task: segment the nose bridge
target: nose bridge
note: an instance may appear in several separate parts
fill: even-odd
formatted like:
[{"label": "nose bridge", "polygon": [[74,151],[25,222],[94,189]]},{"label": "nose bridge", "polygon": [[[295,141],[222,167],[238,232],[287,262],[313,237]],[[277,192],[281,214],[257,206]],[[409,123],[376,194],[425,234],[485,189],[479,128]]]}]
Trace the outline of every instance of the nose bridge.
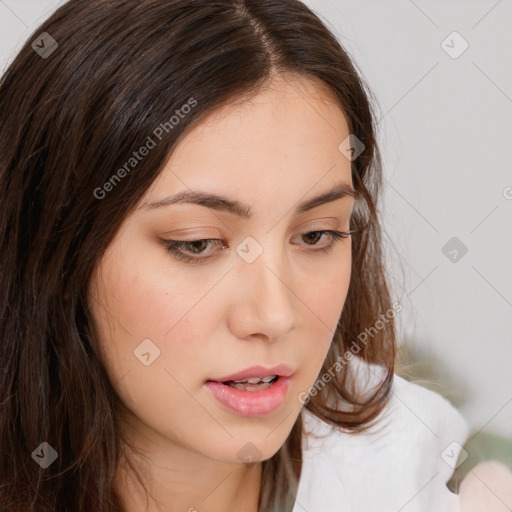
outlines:
[{"label": "nose bridge", "polygon": [[289,270],[282,250],[276,245],[272,244],[270,236],[266,236],[264,241],[260,243],[255,240],[247,240],[243,249],[249,248],[252,253],[254,260],[241,258],[243,261],[238,263],[247,280],[252,283],[251,287],[255,293],[265,293],[270,295],[268,298],[272,300],[287,300],[290,292],[289,288],[285,284],[289,276]]},{"label": "nose bridge", "polygon": [[239,257],[234,269],[237,281],[236,286],[238,290],[237,297],[237,307],[244,311],[247,316],[246,323],[254,332],[258,330],[265,333],[270,337],[278,337],[283,335],[294,326],[295,318],[295,303],[297,299],[292,289],[292,278],[289,265],[285,258],[283,251],[278,245],[272,245],[271,236],[259,237],[258,241],[254,238],[248,237],[236,248]]}]

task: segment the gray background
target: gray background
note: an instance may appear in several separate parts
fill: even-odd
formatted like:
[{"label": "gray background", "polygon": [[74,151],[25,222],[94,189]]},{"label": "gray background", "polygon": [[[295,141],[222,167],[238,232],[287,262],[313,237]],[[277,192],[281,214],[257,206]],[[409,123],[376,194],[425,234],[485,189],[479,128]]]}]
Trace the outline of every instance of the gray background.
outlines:
[{"label": "gray background", "polygon": [[[353,58],[377,99],[379,140],[385,167],[385,185],[383,205],[385,239],[394,298],[403,304],[404,309],[397,317],[401,342],[414,351],[449,387],[454,401],[473,429],[482,429],[508,437],[512,435],[512,281],[512,47],[511,41],[512,1],[340,0],[306,0],[308,4],[336,34]],[[0,70],[4,70],[22,44],[63,0],[0,0]],[[470,46],[459,56],[453,59],[444,49],[456,55],[463,47],[463,39]],[[457,240],[443,252],[443,248],[454,236]],[[468,248],[462,255],[462,244]],[[455,31],[462,36],[450,36]]]}]

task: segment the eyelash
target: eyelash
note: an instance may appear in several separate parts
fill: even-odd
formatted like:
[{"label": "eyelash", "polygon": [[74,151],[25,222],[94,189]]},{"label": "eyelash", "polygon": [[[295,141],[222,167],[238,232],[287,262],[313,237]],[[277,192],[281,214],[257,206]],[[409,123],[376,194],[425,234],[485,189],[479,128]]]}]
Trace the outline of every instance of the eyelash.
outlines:
[{"label": "eyelash", "polygon": [[[223,240],[217,239],[200,239],[198,240],[188,241],[166,240],[162,240],[164,243],[168,252],[172,254],[175,258],[186,263],[202,263],[212,258],[212,256],[202,257],[190,256],[182,252],[182,249],[189,244],[201,242],[224,242]],[[304,233],[302,235],[318,234],[319,233],[329,235],[332,241],[329,246],[317,249],[313,252],[322,251],[327,254],[334,246],[338,242],[349,237],[355,230],[351,230],[347,232],[332,230],[318,230]],[[315,245],[311,245],[308,247],[315,247]]]}]

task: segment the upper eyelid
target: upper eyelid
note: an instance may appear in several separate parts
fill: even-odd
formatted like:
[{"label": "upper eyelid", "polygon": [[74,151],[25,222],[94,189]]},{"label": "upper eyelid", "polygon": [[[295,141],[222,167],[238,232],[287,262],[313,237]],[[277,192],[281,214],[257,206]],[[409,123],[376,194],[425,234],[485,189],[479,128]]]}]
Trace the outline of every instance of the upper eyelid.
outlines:
[{"label": "upper eyelid", "polygon": [[[339,218],[335,216],[331,216],[303,222],[295,230],[302,234],[319,231],[347,231],[340,228],[339,229],[335,226],[330,227],[322,226],[305,227],[303,226],[309,223],[332,221],[340,222]],[[180,237],[178,238],[185,237],[187,242],[190,241],[211,240],[216,239],[224,239],[229,238],[223,236],[216,232],[216,228],[203,228],[206,230],[195,238],[194,233],[186,233],[173,235]],[[341,220],[341,224],[345,224],[345,220]],[[172,236],[170,232],[168,236]],[[195,229],[195,228],[190,228],[190,230]],[[201,230],[201,228],[197,228],[197,229]],[[178,232],[182,230],[178,230]]]},{"label": "upper eyelid", "polygon": [[[226,237],[219,237],[211,236],[213,237],[205,236],[201,236],[196,238],[179,239],[171,238],[163,240],[166,242],[190,243],[202,241],[209,241],[213,242],[216,241],[221,242],[226,240]],[[335,231],[352,234],[355,230],[350,229],[346,230],[333,228],[325,228],[321,229],[309,229],[300,231],[294,236],[320,232],[326,235],[332,234],[329,232]]]}]

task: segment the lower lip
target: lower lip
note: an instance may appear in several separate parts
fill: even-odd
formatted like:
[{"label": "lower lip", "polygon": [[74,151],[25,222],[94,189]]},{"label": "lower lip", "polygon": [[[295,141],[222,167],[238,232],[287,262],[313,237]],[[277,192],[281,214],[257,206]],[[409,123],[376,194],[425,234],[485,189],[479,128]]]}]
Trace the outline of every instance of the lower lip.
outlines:
[{"label": "lower lip", "polygon": [[211,381],[207,381],[205,385],[213,394],[218,401],[232,411],[243,417],[253,417],[265,415],[275,410],[283,403],[290,385],[290,377],[284,377],[280,376],[269,388],[257,391],[242,391],[220,383]]}]

